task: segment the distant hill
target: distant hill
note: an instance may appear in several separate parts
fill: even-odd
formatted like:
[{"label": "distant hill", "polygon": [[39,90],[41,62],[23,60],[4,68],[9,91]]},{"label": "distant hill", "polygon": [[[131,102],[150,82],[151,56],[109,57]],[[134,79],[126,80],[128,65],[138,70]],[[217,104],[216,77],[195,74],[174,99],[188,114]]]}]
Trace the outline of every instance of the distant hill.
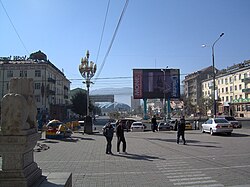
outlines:
[{"label": "distant hill", "polygon": [[115,99],[115,102],[122,103],[124,103],[130,106],[131,106],[131,97],[133,93],[133,89],[130,87],[124,87],[122,88],[104,88],[93,90],[90,91],[90,95],[106,95],[113,94]]},{"label": "distant hill", "polygon": [[128,95],[132,96],[132,92],[133,92],[132,88],[128,87],[125,87],[121,88],[104,88],[93,90],[90,91],[90,95],[103,95],[107,94],[122,95]]}]

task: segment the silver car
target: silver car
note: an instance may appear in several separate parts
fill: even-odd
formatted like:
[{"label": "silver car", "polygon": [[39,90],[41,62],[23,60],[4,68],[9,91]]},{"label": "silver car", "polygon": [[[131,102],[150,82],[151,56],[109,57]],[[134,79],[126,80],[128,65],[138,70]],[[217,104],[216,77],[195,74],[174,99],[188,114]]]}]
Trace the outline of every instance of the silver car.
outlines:
[{"label": "silver car", "polygon": [[201,131],[204,132],[209,132],[212,136],[215,133],[225,133],[229,135],[231,135],[232,131],[233,131],[233,127],[226,119],[220,118],[211,118],[201,125]]}]

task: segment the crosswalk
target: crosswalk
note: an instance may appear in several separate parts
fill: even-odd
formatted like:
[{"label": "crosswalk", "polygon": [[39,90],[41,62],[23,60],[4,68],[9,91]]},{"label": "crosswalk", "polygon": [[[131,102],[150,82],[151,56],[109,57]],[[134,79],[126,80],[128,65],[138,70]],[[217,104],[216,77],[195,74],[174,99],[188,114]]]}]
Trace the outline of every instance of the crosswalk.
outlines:
[{"label": "crosswalk", "polygon": [[196,170],[186,162],[184,161],[176,160],[173,160],[169,161],[165,161],[157,162],[156,165],[159,170],[160,170],[173,185],[173,186],[180,187],[224,187],[224,185],[220,183],[211,177],[206,175],[203,171],[199,170]]}]

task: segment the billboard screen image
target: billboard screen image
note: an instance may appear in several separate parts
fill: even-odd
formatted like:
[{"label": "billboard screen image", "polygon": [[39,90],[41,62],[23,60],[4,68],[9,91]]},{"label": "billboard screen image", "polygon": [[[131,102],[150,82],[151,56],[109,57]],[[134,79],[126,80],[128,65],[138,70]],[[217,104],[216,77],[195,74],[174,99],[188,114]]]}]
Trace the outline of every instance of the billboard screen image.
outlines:
[{"label": "billboard screen image", "polygon": [[180,73],[179,69],[133,69],[133,93],[134,99],[145,99],[164,98],[164,94],[166,98],[179,98],[180,96]]}]

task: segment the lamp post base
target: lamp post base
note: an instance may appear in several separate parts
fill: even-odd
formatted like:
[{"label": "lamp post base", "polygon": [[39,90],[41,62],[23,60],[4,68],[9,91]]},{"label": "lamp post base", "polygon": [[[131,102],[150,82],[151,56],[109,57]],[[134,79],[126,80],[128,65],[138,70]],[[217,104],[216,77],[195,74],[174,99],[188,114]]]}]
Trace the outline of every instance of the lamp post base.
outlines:
[{"label": "lamp post base", "polygon": [[85,118],[84,129],[84,133],[89,134],[93,134],[93,130],[92,117],[90,116],[86,116]]}]

